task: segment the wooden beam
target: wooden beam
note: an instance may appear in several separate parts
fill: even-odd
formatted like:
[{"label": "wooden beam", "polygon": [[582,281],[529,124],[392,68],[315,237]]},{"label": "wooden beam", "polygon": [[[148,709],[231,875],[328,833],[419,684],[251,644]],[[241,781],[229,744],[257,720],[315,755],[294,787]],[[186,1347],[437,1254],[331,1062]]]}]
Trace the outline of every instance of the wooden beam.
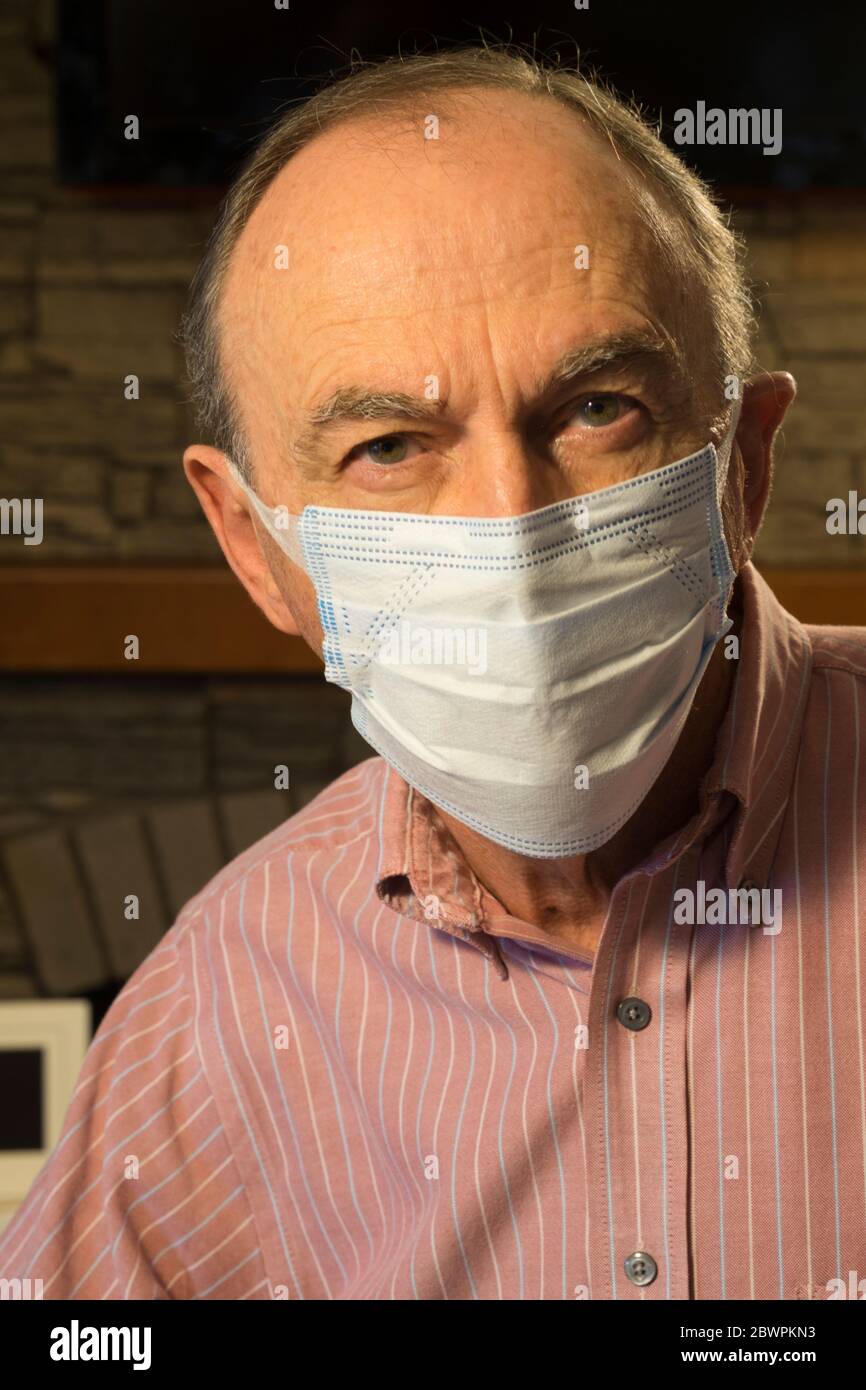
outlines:
[{"label": "wooden beam", "polygon": [[866,568],[841,568],[837,569],[760,567],[760,571],[784,607],[803,623],[811,624],[845,626],[866,626]]},{"label": "wooden beam", "polygon": [[[322,664],[301,638],[287,636],[275,630],[249,598],[229,568],[165,566],[75,566],[6,567],[0,570],[0,668],[8,671],[129,672],[132,665],[141,672],[177,672],[309,673],[322,671]],[[124,639],[131,633],[139,637],[140,658],[134,663],[124,658]]]},{"label": "wooden beam", "polygon": [[[124,640],[130,633],[139,637],[140,656],[135,668],[149,672],[310,674],[322,671],[322,664],[301,639],[279,634],[256,608],[228,568],[176,566],[33,566],[0,567],[0,669],[11,672],[129,672],[131,663],[124,658]],[[866,570],[769,568],[762,571],[783,605],[803,622],[866,626]]]}]

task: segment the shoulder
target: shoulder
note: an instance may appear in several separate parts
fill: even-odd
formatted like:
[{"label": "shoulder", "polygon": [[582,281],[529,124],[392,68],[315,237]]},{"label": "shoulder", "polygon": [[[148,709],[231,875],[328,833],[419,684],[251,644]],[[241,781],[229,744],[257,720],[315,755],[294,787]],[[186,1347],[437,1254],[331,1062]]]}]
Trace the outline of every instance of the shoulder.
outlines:
[{"label": "shoulder", "polygon": [[[217,1213],[238,1223],[249,1221],[248,1203],[239,1182],[228,1134],[200,1060],[194,999],[179,946],[183,931],[175,926],[135,972],[110,1007],[91,1042],[67,1109],[58,1140],[0,1241],[0,1275],[13,1278],[38,1277],[46,1299],[193,1297],[209,1283],[186,1270],[187,1261],[196,1269],[188,1247],[166,1237],[167,1230],[196,1244],[196,1227]],[[200,1240],[195,1255],[207,1256],[207,1240]],[[173,1225],[164,1223],[183,1208]]]},{"label": "shoulder", "polygon": [[[92,1039],[55,1148],[0,1243],[0,1277],[34,1273],[44,1279],[45,1297],[259,1297],[266,1284],[260,1247],[268,1232],[251,1194],[261,1162],[255,1103],[248,1103],[248,1068],[273,1058],[272,1022],[292,1024],[294,999],[304,997],[304,972],[266,969],[285,946],[286,907],[298,881],[308,895],[343,860],[349,877],[357,874],[353,851],[377,834],[386,765],[376,757],[342,775],[299,812],[232,861],[182,909],[172,927],[122,988]],[[298,924],[329,919],[314,906],[308,915],[299,890]],[[274,936],[264,942],[261,923],[270,920]],[[327,973],[327,939],[321,957]]]},{"label": "shoulder", "polygon": [[866,762],[862,756],[866,747],[866,628],[856,627],[806,626],[811,649],[811,676],[800,741],[800,755],[804,768],[823,778],[828,771],[837,779],[844,780],[852,774],[866,795]]},{"label": "shoulder", "polygon": [[169,1016],[177,1030],[169,1066],[175,1071],[181,1062],[204,1070],[213,1086],[219,1089],[224,1078],[220,1058],[232,1031],[248,1018],[249,999],[261,997],[263,971],[272,950],[281,950],[287,927],[292,940],[305,938],[306,928],[332,915],[319,909],[332,888],[337,893],[346,877],[356,878],[361,859],[376,839],[387,766],[380,758],[370,758],[340,776],[298,812],[233,859],[182,908],[174,924],[121,991],[102,1027],[107,1040],[137,1036],[140,1026],[165,1028]]},{"label": "shoulder", "polygon": [[811,646],[813,675],[820,677],[822,673],[836,671],[856,677],[866,678],[866,626],[828,626],[806,625],[805,629]]},{"label": "shoulder", "polygon": [[344,773],[325,788],[307,805],[228,863],[181,909],[173,931],[185,935],[191,926],[206,913],[218,910],[219,904],[272,870],[284,879],[287,860],[291,860],[295,875],[305,871],[310,860],[326,866],[339,854],[359,852],[378,834],[387,770],[384,760],[377,756],[366,760]]}]

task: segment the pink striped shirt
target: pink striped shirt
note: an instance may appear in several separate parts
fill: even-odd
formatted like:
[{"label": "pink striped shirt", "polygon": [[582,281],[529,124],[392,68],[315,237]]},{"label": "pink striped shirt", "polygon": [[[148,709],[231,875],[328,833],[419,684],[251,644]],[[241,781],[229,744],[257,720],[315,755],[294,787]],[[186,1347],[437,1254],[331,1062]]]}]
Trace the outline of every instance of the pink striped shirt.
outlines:
[{"label": "pink striped shirt", "polygon": [[[744,618],[738,674],[696,818],[615,886],[595,962],[557,947],[539,930],[510,916],[474,878],[432,808],[377,757],[344,774],[305,809],[231,863],[186,906],[172,930],[121,992],[93,1040],[57,1147],[0,1242],[0,1277],[42,1278],[45,1298],[534,1299],[828,1298],[834,1279],[866,1278],[866,1102],[864,1028],[866,845],[866,629],[804,628],[782,609],[751,566],[742,575]],[[678,903],[747,883],[783,896],[781,920],[688,923]]]}]

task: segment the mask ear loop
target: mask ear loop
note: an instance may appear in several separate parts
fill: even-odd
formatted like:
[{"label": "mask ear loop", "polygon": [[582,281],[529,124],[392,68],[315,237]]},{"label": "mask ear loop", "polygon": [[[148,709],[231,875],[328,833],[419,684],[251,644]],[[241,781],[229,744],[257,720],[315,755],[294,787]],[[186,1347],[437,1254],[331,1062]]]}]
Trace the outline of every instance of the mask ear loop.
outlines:
[{"label": "mask ear loop", "polygon": [[242,476],[237,466],[229,456],[225,455],[229,470],[234,480],[242,489],[253,505],[262,523],[292,561],[308,571],[303,540],[303,515],[290,514],[285,507],[268,507]]},{"label": "mask ear loop", "polygon": [[225,455],[231,475],[249,499],[264,527],[288,557],[308,574],[316,587],[318,609],[323,635],[323,648],[326,665],[326,679],[334,681],[346,689],[351,689],[340,648],[338,623],[332,605],[322,598],[320,587],[320,567],[316,559],[316,540],[314,532],[307,533],[304,528],[303,515],[292,514],[284,507],[269,508],[242,476],[237,466],[229,456]]},{"label": "mask ear loop", "polygon": [[[723,516],[723,501],[742,404],[741,395],[734,402],[730,421],[724,437],[714,452],[716,456],[715,480],[716,484],[716,515],[711,528],[719,534],[713,536],[713,564],[719,583],[719,614],[721,627],[720,636],[730,629],[731,621],[726,615],[736,577],[724,531]],[[726,569],[731,577],[725,594],[721,574]]]},{"label": "mask ear loop", "polygon": [[717,503],[721,513],[723,495],[727,480],[742,404],[741,395],[734,400],[730,423],[724,437],[715,451],[717,460],[716,477],[716,483]]}]

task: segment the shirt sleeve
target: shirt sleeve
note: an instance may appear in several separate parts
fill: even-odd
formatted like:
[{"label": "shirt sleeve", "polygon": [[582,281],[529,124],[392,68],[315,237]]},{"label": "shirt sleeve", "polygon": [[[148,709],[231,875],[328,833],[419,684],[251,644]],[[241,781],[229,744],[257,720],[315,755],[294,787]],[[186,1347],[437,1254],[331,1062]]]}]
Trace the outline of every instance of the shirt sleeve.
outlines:
[{"label": "shirt sleeve", "polygon": [[251,1207],[200,1059],[193,992],[183,970],[180,921],[126,983],[106,1014],[88,1049],[56,1146],[0,1239],[0,1279],[38,1279],[44,1299],[258,1299],[271,1297]]}]

